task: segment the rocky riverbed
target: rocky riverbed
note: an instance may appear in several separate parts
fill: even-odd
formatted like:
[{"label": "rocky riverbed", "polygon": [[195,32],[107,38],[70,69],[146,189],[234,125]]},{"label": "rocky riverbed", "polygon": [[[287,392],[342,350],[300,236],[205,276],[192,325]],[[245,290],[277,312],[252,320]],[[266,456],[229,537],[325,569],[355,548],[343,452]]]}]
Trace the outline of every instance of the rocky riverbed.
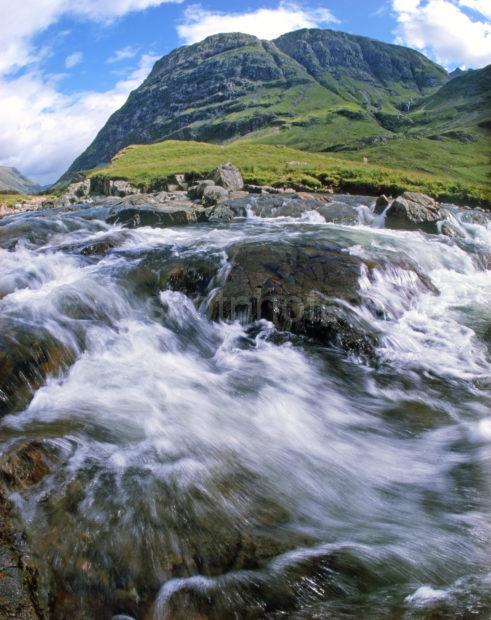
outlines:
[{"label": "rocky riverbed", "polygon": [[84,181],[48,209],[2,217],[0,230],[0,616],[22,618],[358,618],[487,618],[491,612],[490,508],[491,228],[487,213],[438,203],[417,193],[383,198],[304,193],[243,186],[235,170],[225,165],[209,179],[146,196],[123,184],[102,188],[107,195],[96,197]]}]

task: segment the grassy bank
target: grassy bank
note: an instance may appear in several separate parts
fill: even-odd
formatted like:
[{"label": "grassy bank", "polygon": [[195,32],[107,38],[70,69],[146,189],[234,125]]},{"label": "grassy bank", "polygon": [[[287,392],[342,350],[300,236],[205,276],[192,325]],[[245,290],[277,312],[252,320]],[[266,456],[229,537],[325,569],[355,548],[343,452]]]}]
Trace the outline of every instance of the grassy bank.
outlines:
[{"label": "grassy bank", "polygon": [[491,206],[491,185],[482,185],[462,182],[448,177],[390,168],[379,164],[367,164],[351,161],[320,153],[311,153],[281,146],[235,142],[224,146],[205,143],[174,141],[168,141],[151,145],[135,145],[128,147],[118,154],[108,166],[91,171],[88,176],[102,175],[112,179],[125,179],[148,191],[163,189],[168,178],[175,174],[184,173],[200,177],[209,173],[220,164],[229,161],[240,168],[246,182],[251,184],[281,186],[300,186],[316,189],[331,187],[335,190],[376,195],[382,193],[396,194],[407,190],[424,192],[438,199],[483,206]]}]

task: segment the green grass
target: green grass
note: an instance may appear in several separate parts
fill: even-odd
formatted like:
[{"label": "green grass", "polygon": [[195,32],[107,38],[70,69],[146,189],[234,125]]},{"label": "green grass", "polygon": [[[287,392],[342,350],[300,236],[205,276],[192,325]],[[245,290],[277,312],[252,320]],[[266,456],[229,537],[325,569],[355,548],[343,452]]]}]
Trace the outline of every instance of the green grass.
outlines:
[{"label": "green grass", "polygon": [[206,176],[218,165],[229,161],[239,167],[247,183],[263,185],[302,187],[317,189],[332,187],[334,190],[373,194],[386,193],[397,194],[407,190],[424,192],[438,199],[485,206],[491,205],[491,186],[456,181],[443,175],[437,176],[425,173],[387,167],[379,164],[365,164],[321,153],[311,153],[283,146],[234,142],[223,146],[207,143],[176,141],[166,141],[150,145],[135,145],[128,147],[118,154],[108,166],[88,172],[89,176],[101,175],[113,179],[125,179],[147,191],[157,190],[165,187],[168,179],[175,174],[186,174],[197,178]]},{"label": "green grass", "polygon": [[24,203],[36,197],[35,196],[16,194],[0,194],[0,205],[4,205],[10,207],[16,204],[20,203]]},{"label": "green grass", "polygon": [[409,136],[392,139],[384,144],[371,147],[364,147],[357,151],[340,152],[336,155],[342,159],[359,160],[364,156],[368,157],[369,162],[382,165],[388,162],[394,167],[414,170],[418,172],[457,179],[469,184],[486,185],[486,178],[491,185],[490,152],[489,141],[487,137],[481,136],[476,142],[466,143],[448,139],[433,140],[426,138],[413,138]]},{"label": "green grass", "polygon": [[14,207],[17,204],[23,204],[32,200],[37,199],[49,200],[54,198],[54,195],[35,195],[13,194],[4,194],[0,193],[0,206]]}]

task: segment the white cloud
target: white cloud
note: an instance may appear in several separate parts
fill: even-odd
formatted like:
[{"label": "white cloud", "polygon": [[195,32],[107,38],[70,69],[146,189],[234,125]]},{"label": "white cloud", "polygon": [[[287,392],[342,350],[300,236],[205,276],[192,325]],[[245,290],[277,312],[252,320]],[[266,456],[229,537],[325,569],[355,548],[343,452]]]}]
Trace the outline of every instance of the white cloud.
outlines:
[{"label": "white cloud", "polygon": [[117,83],[113,89],[105,92],[81,92],[68,96],[59,92],[56,81],[47,81],[45,77],[33,71],[12,80],[0,79],[0,99],[2,113],[0,117],[0,164],[17,167],[29,176],[43,184],[56,180],[74,159],[88,146],[111,113],[123,105],[130,91],[137,87],[148,74],[157,56],[143,55],[138,66],[128,78]]},{"label": "white cloud", "polygon": [[[171,2],[179,3],[183,0],[62,0],[20,0],[14,3],[10,0],[0,0],[1,23],[0,36],[0,164],[15,166],[42,183],[54,181],[89,144],[110,115],[124,103],[130,91],[138,86],[147,75],[156,57],[148,55],[141,57],[139,66],[128,78],[119,82],[108,92],[80,92],[66,95],[59,91],[59,76],[45,76],[40,68],[43,60],[50,54],[49,48],[38,48],[34,43],[35,37],[57,22],[63,16],[72,16],[88,20],[105,23],[133,11],[139,11]],[[65,58],[65,68],[73,68],[82,60],[81,52],[77,52]]]},{"label": "white cloud", "polygon": [[491,19],[491,0],[459,0],[459,5],[472,9],[480,13],[485,17]]},{"label": "white cloud", "polygon": [[69,69],[73,68],[79,64],[80,64],[83,58],[83,53],[81,52],[75,52],[66,57],[65,62],[65,66],[68,70]]},{"label": "white cloud", "polygon": [[[426,53],[445,66],[464,65],[477,68],[491,63],[491,23],[482,18],[491,16],[491,0],[392,0],[392,6],[397,18],[396,42],[416,48]],[[473,10],[471,14],[462,9]]]},{"label": "white cloud", "polygon": [[326,8],[309,9],[294,2],[280,2],[276,8],[259,8],[251,11],[227,13],[209,11],[198,5],[189,6],[184,13],[184,19],[177,29],[181,39],[188,44],[194,43],[214,34],[228,32],[240,32],[255,35],[263,39],[273,39],[287,32],[303,28],[314,28],[326,23],[339,23],[332,13]]},{"label": "white cloud", "polygon": [[0,0],[0,13],[2,20],[2,26],[0,30],[0,74],[4,74],[37,61],[37,53],[32,44],[33,37],[43,31],[49,26],[58,21],[62,16],[71,15],[94,21],[109,21],[134,11],[138,11],[168,3],[180,3],[184,0],[76,0],[20,0],[14,3],[10,0]]},{"label": "white cloud", "polygon": [[110,64],[118,63],[126,60],[134,58],[138,52],[138,48],[131,46],[127,46],[116,51],[113,55],[108,58],[106,62]]}]

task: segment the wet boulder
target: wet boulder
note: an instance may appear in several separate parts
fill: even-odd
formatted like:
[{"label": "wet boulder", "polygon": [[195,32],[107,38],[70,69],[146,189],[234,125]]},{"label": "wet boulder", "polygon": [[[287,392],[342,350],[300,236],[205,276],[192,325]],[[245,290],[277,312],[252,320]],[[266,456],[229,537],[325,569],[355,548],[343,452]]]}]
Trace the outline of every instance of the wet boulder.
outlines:
[{"label": "wet boulder", "polygon": [[231,163],[226,163],[215,169],[212,176],[216,185],[225,188],[228,192],[239,191],[244,188],[244,182],[239,169]]},{"label": "wet boulder", "polygon": [[374,208],[374,213],[378,215],[382,214],[385,210],[390,204],[390,200],[386,195],[382,195],[377,198]]},{"label": "wet boulder", "polygon": [[20,620],[37,620],[48,617],[41,608],[38,595],[38,571],[26,552],[24,533],[19,523],[12,504],[0,488],[0,618],[10,618]]},{"label": "wet boulder", "polygon": [[231,268],[223,288],[212,302],[210,312],[213,319],[240,320],[244,322],[251,322],[261,319],[272,321],[279,329],[310,337],[324,344],[334,343],[347,350],[362,353],[371,353],[376,339],[369,327],[360,321],[353,308],[360,303],[359,280],[364,263],[360,258],[350,255],[336,244],[317,241],[299,243],[254,243],[236,246],[229,251]]},{"label": "wet boulder", "polygon": [[168,290],[182,293],[196,301],[204,299],[207,294],[209,284],[220,268],[220,257],[204,255],[200,256],[173,256],[169,250],[158,249],[147,253],[145,257],[127,273],[128,282],[133,288],[134,292],[139,296],[155,298],[161,291]]},{"label": "wet boulder", "polygon": [[441,234],[451,238],[464,238],[465,236],[459,228],[449,221],[443,222],[440,230]]},{"label": "wet boulder", "polygon": [[387,228],[402,230],[421,230],[428,233],[434,234],[438,234],[438,222],[443,219],[443,215],[438,205],[433,198],[420,193],[410,192],[406,192],[395,200],[386,213],[385,224]]},{"label": "wet boulder", "polygon": [[327,223],[331,223],[347,225],[355,225],[359,223],[359,215],[357,207],[349,204],[338,202],[331,202],[316,208],[317,212],[325,219]]},{"label": "wet boulder", "polygon": [[252,204],[252,211],[259,217],[269,218],[284,217],[299,217],[307,211],[311,210],[311,206],[308,202],[291,198],[286,199],[280,195],[265,195],[257,198]]},{"label": "wet boulder", "polygon": [[0,456],[0,488],[12,491],[23,491],[39,483],[45,476],[49,474],[52,467],[59,457],[59,451],[55,446],[46,442],[34,440],[36,441],[21,441],[16,443]]},{"label": "wet boulder", "polygon": [[202,212],[191,205],[182,204],[174,206],[148,207],[142,206],[122,207],[113,209],[105,221],[110,224],[119,224],[129,228],[148,227],[168,227],[172,226],[185,225],[199,221],[202,216]]},{"label": "wet boulder", "polygon": [[21,441],[11,446],[0,457],[0,618],[16,618],[22,620],[37,620],[48,617],[40,601],[39,588],[38,568],[32,559],[26,535],[14,505],[8,498],[9,493],[15,491],[21,492],[41,482],[44,477],[49,474],[52,466],[59,456],[56,447],[44,442],[38,441],[25,442]]},{"label": "wet boulder", "polygon": [[75,355],[72,350],[49,334],[41,331],[33,332],[25,330],[22,326],[14,327],[6,324],[0,337],[0,418],[5,415],[25,406],[29,403],[35,390],[44,384],[48,376],[56,375],[65,370],[74,362]]}]

